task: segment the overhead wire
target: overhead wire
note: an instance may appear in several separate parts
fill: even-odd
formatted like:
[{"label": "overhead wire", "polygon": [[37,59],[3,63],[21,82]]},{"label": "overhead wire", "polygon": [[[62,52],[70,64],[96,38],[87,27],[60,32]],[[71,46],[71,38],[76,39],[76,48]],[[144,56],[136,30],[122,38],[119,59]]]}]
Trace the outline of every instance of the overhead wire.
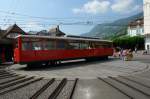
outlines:
[{"label": "overhead wire", "polygon": [[[8,7],[8,11],[11,11],[12,10],[15,5],[16,7],[15,0],[11,0],[11,2],[10,2]],[[11,17],[6,14],[3,20],[4,20],[4,26],[3,24],[4,27],[8,25],[6,23],[10,22],[11,18],[10,20]]]},{"label": "overhead wire", "polygon": [[[55,24],[64,25],[98,25],[103,23],[108,23],[112,21],[108,21],[116,18],[118,18],[118,16],[111,16],[113,17],[107,16],[90,16],[86,17],[88,16],[72,17],[48,17],[34,16],[26,14],[24,14],[12,11],[13,10],[3,11],[5,10],[0,10],[0,13],[5,13],[6,15],[6,17],[4,19],[4,23],[5,25],[9,25],[14,24],[14,22],[13,21],[18,24],[23,25],[21,26],[25,25],[26,26],[30,24],[30,23],[27,22],[31,22],[30,21],[34,23],[34,22],[37,24],[32,24],[30,25],[34,25],[38,24],[40,26],[46,27],[50,25],[57,25]],[[13,3],[10,3],[10,5],[12,5],[16,7],[19,4],[11,2]],[[124,26],[122,25],[116,24],[114,25],[110,25],[113,26]],[[123,15],[119,16],[121,17],[121,16],[123,17],[127,17]],[[2,21],[1,23],[0,21],[0,25],[3,25]],[[15,2],[17,0],[11,0]],[[136,1],[139,2],[139,1],[140,0]],[[104,20],[105,18],[106,20]],[[11,20],[12,20],[13,20],[12,22]],[[107,22],[105,21],[107,20]],[[107,24],[106,26],[108,26]]]}]

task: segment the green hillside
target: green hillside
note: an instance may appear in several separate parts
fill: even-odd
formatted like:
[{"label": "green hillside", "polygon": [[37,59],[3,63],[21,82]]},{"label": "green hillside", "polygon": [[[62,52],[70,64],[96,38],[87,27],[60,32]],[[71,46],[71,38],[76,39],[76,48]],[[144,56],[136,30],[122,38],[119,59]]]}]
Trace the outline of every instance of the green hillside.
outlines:
[{"label": "green hillside", "polygon": [[127,18],[120,19],[115,21],[111,23],[104,23],[96,25],[89,33],[82,34],[82,36],[93,37],[98,37],[104,39],[108,39],[119,36],[125,35],[127,32],[127,26],[129,22],[135,20],[135,19],[143,17],[143,13],[139,13],[139,14],[134,15]]}]

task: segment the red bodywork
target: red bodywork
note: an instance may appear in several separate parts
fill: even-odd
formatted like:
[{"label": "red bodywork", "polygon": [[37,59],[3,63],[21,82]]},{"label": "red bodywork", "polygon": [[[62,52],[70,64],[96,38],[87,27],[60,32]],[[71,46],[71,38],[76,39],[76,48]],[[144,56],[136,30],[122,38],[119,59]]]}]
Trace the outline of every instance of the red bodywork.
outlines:
[{"label": "red bodywork", "polygon": [[15,52],[15,60],[17,63],[28,62],[26,63],[31,62],[41,61],[56,60],[72,59],[75,58],[81,58],[96,57],[107,56],[111,56],[113,53],[113,49],[109,48],[101,48],[99,49],[92,49],[76,50],[50,50],[44,51],[46,50],[34,51],[21,51],[21,53],[19,56],[19,49],[16,49]]},{"label": "red bodywork", "polygon": [[29,50],[25,51],[21,50],[21,40],[19,40],[20,39],[22,38],[19,38],[18,40],[18,48],[15,49],[14,54],[14,58],[16,63],[26,63],[35,62],[42,61],[59,60],[71,59],[80,58],[84,58],[97,57],[108,56],[112,56],[113,52],[113,49],[111,48],[103,48],[87,49],[78,49],[68,50],[70,49],[62,50],[37,50],[39,51],[33,50]]}]

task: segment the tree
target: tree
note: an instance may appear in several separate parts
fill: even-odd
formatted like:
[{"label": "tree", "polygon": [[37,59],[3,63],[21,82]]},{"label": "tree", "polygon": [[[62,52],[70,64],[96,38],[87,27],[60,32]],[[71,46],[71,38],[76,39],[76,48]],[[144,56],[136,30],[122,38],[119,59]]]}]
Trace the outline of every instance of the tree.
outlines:
[{"label": "tree", "polygon": [[144,37],[142,36],[136,36],[132,37],[126,36],[121,36],[123,37],[114,38],[113,41],[114,47],[120,47],[126,49],[130,49],[134,50],[135,47],[139,49],[144,49]]}]

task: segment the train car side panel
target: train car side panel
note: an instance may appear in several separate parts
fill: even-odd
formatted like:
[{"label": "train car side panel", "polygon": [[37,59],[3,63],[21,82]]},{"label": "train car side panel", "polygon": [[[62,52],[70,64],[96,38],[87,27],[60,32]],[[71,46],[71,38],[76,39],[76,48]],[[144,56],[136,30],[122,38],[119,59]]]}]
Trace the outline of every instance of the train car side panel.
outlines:
[{"label": "train car side panel", "polygon": [[94,49],[78,50],[51,50],[43,51],[45,50],[37,51],[22,51],[21,58],[21,62],[25,62],[40,61],[56,60],[58,60],[70,59],[77,58],[93,57],[109,56],[111,56],[113,52],[111,48],[106,48],[108,49],[101,48],[103,49]]}]

